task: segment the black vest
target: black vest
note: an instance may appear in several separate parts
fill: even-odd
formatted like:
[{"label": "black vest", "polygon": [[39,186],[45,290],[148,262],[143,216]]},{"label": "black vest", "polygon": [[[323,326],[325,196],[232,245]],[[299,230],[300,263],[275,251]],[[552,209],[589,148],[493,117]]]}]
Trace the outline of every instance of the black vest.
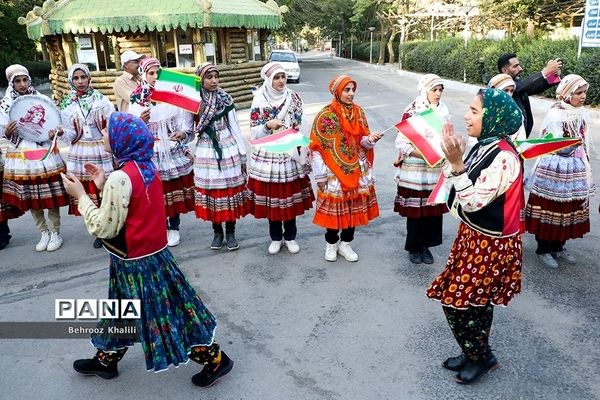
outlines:
[{"label": "black vest", "polygon": [[[520,219],[521,210],[515,208],[519,208],[520,200],[524,200],[522,193],[522,174],[521,179],[517,180],[513,185],[521,185],[519,192],[514,194],[515,199],[511,199],[511,203],[515,201],[520,196],[517,203],[510,205],[509,213],[517,212],[516,215],[507,216],[506,199],[507,193],[513,194],[512,189],[499,196],[490,203],[478,211],[472,212],[464,211],[460,205],[457,206],[457,212],[460,219],[472,228],[478,231],[491,236],[498,237],[510,235],[518,233],[520,228],[515,223],[515,218]],[[481,155],[468,166],[467,173],[468,177],[474,185],[483,170],[489,167],[501,150],[512,150],[518,156],[516,150],[507,142],[502,140],[495,145],[485,149],[483,154]],[[453,186],[450,191],[447,204],[448,208],[452,208],[456,194],[456,190]],[[476,148],[472,148],[467,157],[467,160],[474,156]],[[508,221],[510,226],[506,226]]]}]

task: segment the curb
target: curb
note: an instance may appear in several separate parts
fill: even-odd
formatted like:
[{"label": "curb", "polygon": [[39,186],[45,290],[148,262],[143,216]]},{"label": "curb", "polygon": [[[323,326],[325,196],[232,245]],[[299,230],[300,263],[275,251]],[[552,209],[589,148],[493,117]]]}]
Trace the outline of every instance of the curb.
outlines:
[{"label": "curb", "polygon": [[[397,69],[397,66],[388,64],[384,65],[372,64],[357,60],[335,57],[338,59],[363,65],[378,70],[397,74],[397,75],[418,81],[425,73],[418,73],[410,71]],[[482,86],[442,78],[444,82],[445,87],[464,92],[475,94]],[[538,96],[529,97],[532,110],[540,112],[545,112],[558,100],[555,100]],[[600,124],[600,109],[587,107],[586,108],[589,121],[595,123]]]}]

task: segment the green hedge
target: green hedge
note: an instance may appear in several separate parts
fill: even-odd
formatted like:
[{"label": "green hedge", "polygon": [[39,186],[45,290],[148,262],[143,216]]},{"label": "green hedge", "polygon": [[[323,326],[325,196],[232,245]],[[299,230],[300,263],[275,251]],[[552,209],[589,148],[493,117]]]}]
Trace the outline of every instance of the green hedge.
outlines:
[{"label": "green hedge", "polygon": [[[41,83],[48,82],[51,68],[51,65],[49,61],[28,61],[19,63],[27,68],[29,72],[32,79],[33,84],[36,85]],[[4,71],[11,64],[3,65],[0,64],[0,86],[6,87],[8,83],[7,83]]]},{"label": "green hedge", "polygon": [[[563,74],[578,73],[591,83],[586,102],[591,105],[600,105],[600,49],[584,49],[580,58],[577,59],[578,40],[569,40],[529,39],[523,38],[498,40],[478,39],[469,40],[465,49],[464,40],[460,38],[446,38],[436,41],[416,41],[405,43],[402,47],[402,64],[404,69],[424,73],[435,73],[445,78],[462,81],[465,69],[467,82],[475,84],[484,84],[497,73],[497,59],[504,52],[515,52],[524,68],[523,76],[542,70],[549,59],[560,58],[564,61]],[[369,43],[356,43],[354,47],[354,57],[365,61],[369,59]],[[374,42],[373,57],[376,62],[378,55],[378,47]],[[556,97],[553,89],[544,94],[549,97]],[[394,43],[394,49],[398,49],[398,44]]]}]

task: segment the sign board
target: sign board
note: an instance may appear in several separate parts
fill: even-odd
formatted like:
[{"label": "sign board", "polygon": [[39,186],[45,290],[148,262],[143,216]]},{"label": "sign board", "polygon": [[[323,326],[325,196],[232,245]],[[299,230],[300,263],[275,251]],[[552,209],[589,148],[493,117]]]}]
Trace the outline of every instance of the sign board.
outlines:
[{"label": "sign board", "polygon": [[210,56],[214,56],[215,54],[215,48],[213,43],[207,43],[204,45],[205,49],[205,54],[207,57]]},{"label": "sign board", "polygon": [[193,54],[193,49],[192,44],[181,44],[177,47],[179,47],[179,54],[184,54],[182,55],[189,54]]},{"label": "sign board", "polygon": [[600,0],[586,0],[585,15],[582,26],[581,39],[581,47],[600,47]]},{"label": "sign board", "polygon": [[90,37],[79,36],[78,39],[79,48],[84,50],[87,49],[93,49],[92,40],[92,38]]},{"label": "sign board", "polygon": [[19,136],[24,139],[34,142],[41,143],[49,141],[49,131],[57,128],[61,124],[60,113],[57,107],[48,97],[39,95],[18,96],[9,108],[9,117],[10,121],[16,121]]}]

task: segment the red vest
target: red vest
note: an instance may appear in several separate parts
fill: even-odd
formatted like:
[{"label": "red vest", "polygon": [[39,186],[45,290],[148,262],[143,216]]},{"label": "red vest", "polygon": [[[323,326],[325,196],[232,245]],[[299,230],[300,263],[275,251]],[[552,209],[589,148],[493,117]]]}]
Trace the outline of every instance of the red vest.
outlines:
[{"label": "red vest", "polygon": [[138,168],[134,162],[128,161],[119,169],[128,175],[132,185],[132,190],[125,225],[115,238],[103,241],[106,249],[113,254],[124,259],[139,258],[153,254],[165,248],[167,243],[166,216],[164,202],[162,184],[157,172],[152,183],[146,188]]}]

